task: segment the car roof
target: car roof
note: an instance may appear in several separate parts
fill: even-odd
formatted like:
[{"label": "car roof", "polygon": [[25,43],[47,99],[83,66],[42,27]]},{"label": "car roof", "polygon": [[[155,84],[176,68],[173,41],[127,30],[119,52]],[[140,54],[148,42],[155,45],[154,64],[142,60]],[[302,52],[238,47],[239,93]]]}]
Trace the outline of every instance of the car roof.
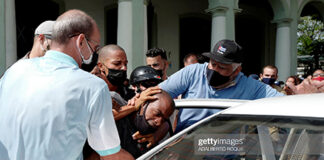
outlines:
[{"label": "car roof", "polygon": [[323,112],[324,108],[324,93],[317,93],[315,94],[311,94],[295,95],[278,97],[266,98],[250,101],[241,105],[224,110],[221,114],[254,115],[268,115],[281,116],[304,117],[314,117],[323,118],[324,116]]},{"label": "car roof", "polygon": [[227,108],[235,106],[240,105],[249,101],[251,100],[246,100],[228,99],[176,99],[175,102],[176,108],[208,108],[223,109],[227,109]]}]

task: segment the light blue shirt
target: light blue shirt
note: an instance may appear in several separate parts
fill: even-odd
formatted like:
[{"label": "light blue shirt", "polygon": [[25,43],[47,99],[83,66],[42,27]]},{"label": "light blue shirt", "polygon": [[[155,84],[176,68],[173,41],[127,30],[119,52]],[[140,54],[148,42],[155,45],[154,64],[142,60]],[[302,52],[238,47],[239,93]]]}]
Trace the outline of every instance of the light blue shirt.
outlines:
[{"label": "light blue shirt", "polygon": [[82,150],[87,137],[90,146],[102,156],[117,153],[120,149],[120,142],[112,112],[111,100],[108,88],[105,82],[97,77],[80,69],[74,59],[66,54],[55,51],[48,51],[44,57],[24,60],[20,60],[8,69],[0,81],[0,159],[25,160],[34,160],[38,159],[43,160],[54,159],[52,160],[65,159],[72,160],[82,158]]},{"label": "light blue shirt", "polygon": [[[208,63],[203,64],[193,64],[186,67],[175,73],[166,80],[158,85],[167,92],[174,98],[182,94],[182,99],[193,98],[218,98],[235,99],[239,99],[252,100],[261,98],[279,96],[284,96],[268,85],[262,83],[258,81],[251,78],[248,78],[241,73],[240,72],[233,82],[236,84],[230,87],[218,90],[209,85],[208,80],[206,76],[206,70]],[[176,132],[180,131],[185,128],[202,119],[219,111],[218,109],[180,109],[179,112],[177,125]]]}]

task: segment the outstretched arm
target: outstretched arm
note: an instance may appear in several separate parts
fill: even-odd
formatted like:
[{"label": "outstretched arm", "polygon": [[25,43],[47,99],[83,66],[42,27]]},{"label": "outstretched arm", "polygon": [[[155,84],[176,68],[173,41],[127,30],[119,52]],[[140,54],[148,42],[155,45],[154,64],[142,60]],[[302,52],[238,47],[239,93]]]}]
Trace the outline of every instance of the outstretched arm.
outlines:
[{"label": "outstretched arm", "polygon": [[121,119],[130,114],[134,112],[134,111],[138,111],[141,105],[145,102],[149,100],[153,100],[157,98],[152,95],[162,92],[160,91],[162,90],[158,87],[152,87],[147,89],[140,94],[138,94],[132,98],[126,106],[121,107],[118,109],[113,109],[113,111],[114,119],[117,120]]}]

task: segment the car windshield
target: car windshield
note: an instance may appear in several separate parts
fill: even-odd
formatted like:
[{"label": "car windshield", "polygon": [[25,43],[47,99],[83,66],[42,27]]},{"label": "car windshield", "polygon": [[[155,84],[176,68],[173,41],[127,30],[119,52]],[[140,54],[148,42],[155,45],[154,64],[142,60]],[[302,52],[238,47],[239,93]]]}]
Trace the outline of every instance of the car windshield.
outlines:
[{"label": "car windshield", "polygon": [[253,116],[231,115],[218,115],[192,129],[167,145],[150,159],[167,159],[177,160],[186,159],[201,159],[205,160],[214,159],[264,159],[270,160],[275,159],[324,159],[324,140],[323,136],[324,128],[324,119],[316,118],[285,117],[267,116]]}]

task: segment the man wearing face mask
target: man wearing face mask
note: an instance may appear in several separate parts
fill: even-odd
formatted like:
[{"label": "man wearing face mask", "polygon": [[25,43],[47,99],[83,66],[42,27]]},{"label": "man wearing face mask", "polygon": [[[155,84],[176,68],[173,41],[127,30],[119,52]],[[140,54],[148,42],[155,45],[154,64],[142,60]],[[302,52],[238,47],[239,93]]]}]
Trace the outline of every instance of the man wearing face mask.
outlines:
[{"label": "man wearing face mask", "polygon": [[110,91],[113,91],[118,93],[123,99],[128,100],[129,97],[133,97],[134,93],[124,85],[124,83],[127,79],[127,66],[128,62],[126,54],[124,50],[124,49],[117,45],[112,44],[110,45],[105,46],[99,50],[98,62],[96,67],[101,73],[103,75],[106,77],[108,86]]},{"label": "man wearing face mask", "polygon": [[166,51],[163,49],[158,48],[154,48],[149,50],[148,50],[146,54],[146,62],[147,66],[149,66],[155,69],[159,74],[162,79],[162,80],[166,80],[167,78],[168,61],[167,60]]},{"label": "man wearing face mask", "polygon": [[27,59],[31,58],[44,56],[45,52],[50,49],[50,45],[52,37],[53,27],[55,21],[51,21],[47,20],[49,21],[45,21],[38,26],[35,31],[34,41],[33,45],[32,50],[25,55],[22,59]]},{"label": "man wearing face mask", "polygon": [[260,75],[260,81],[261,81],[266,84],[270,85],[271,87],[275,89],[279,92],[284,93],[282,94],[287,94],[282,88],[274,84],[278,77],[278,68],[276,66],[270,65],[268,65],[264,67],[261,74]]},{"label": "man wearing face mask", "polygon": [[[268,97],[278,96],[282,96],[284,95],[273,89],[268,85],[262,83],[251,78],[247,78],[241,71],[241,65],[243,61],[243,55],[242,48],[235,41],[226,39],[218,42],[214,47],[212,52],[204,53],[202,54],[210,58],[209,63],[199,64],[192,64],[171,75],[167,80],[159,84],[160,87],[167,92],[174,98],[182,94],[182,98],[216,98],[239,99],[245,99],[250,100]],[[218,109],[181,109],[178,114],[176,132],[178,132],[200,120],[219,111]]]},{"label": "man wearing face mask", "polygon": [[102,73],[107,77],[108,82],[108,86],[111,92],[112,91],[117,91],[123,84],[127,77],[127,66],[128,62],[126,54],[123,48],[119,47],[121,46],[111,44],[111,45],[104,46],[104,47],[99,50],[99,54],[97,66]]},{"label": "man wearing face mask", "polygon": [[51,48],[43,57],[24,60],[19,61],[9,68],[0,81],[0,128],[6,132],[0,131],[0,159],[69,159],[73,160],[78,159],[82,159],[82,149],[87,139],[92,148],[99,154],[101,159],[134,159],[131,155],[120,147],[120,141],[115,123],[112,114],[110,94],[106,84],[99,78],[79,68],[82,63],[89,63],[94,52],[99,48],[100,40],[100,36],[99,29],[94,19],[81,10],[69,10],[58,17],[54,25],[53,30]]}]

